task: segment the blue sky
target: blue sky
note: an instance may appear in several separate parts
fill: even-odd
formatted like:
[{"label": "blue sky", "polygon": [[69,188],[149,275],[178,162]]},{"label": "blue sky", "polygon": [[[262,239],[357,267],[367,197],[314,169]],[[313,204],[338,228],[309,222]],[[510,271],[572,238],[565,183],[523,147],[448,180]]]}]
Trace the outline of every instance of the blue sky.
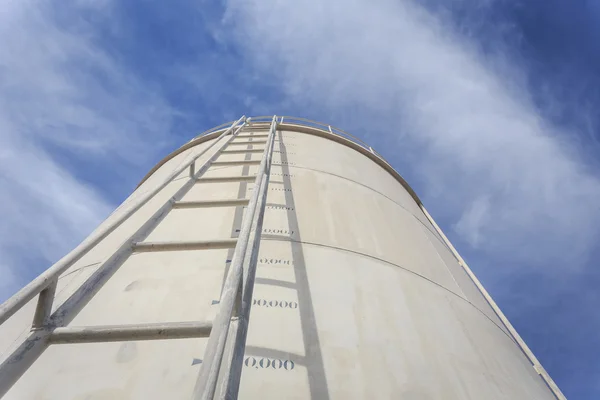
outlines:
[{"label": "blue sky", "polygon": [[600,271],[598,267],[600,208],[600,114],[600,6],[595,1],[410,0],[254,1],[229,0],[224,2],[79,1],[70,2],[21,0],[4,2],[0,16],[0,201],[0,274],[0,299],[6,298],[73,247],[130,193],[139,180],[162,156],[203,130],[243,115],[292,115],[325,121],[362,137],[385,156],[406,178],[569,399],[600,399],[600,314]]}]

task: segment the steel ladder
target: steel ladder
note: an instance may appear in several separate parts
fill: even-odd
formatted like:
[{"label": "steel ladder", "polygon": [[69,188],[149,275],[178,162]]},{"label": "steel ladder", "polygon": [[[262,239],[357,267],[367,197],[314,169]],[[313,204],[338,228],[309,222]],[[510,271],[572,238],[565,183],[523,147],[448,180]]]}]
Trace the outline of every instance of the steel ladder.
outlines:
[{"label": "steel ladder", "polygon": [[[4,395],[28,369],[50,344],[146,340],[209,337],[192,396],[193,400],[232,399],[237,398],[256,271],[256,267],[266,202],[274,142],[278,121],[276,116],[272,117],[268,135],[252,135],[251,137],[267,136],[265,140],[242,142],[232,142],[236,137],[243,138],[239,134],[253,126],[249,118],[242,116],[220,135],[212,144],[171,173],[165,181],[132,201],[120,217],[95,232],[76,248],[39,276],[0,306],[0,325],[37,295],[38,299],[30,333],[0,366],[0,398]],[[219,311],[213,321],[157,323],[79,327],[67,326],[98,290],[129,256],[141,251],[196,250],[197,249],[234,248],[230,266],[221,294]],[[101,262],[96,271],[62,304],[51,313],[59,276],[105,238],[184,171],[189,168],[189,177],[186,183],[105,260]],[[206,241],[168,242],[145,242],[144,240],[172,209],[181,208],[241,206],[247,205],[238,238]],[[251,199],[230,199],[199,201],[181,201],[185,194],[198,182],[239,182],[254,181]],[[256,176],[201,177],[212,166],[253,165],[259,164]],[[261,160],[227,161],[216,161],[221,154],[239,154],[263,152]],[[233,144],[265,144],[264,149],[226,149]],[[211,150],[211,156],[196,169],[196,161]]]}]

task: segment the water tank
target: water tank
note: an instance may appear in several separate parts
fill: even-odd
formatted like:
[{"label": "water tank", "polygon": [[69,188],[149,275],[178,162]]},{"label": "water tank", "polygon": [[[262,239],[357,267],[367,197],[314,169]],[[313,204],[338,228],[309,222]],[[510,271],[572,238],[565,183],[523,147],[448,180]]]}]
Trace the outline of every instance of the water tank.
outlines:
[{"label": "water tank", "polygon": [[[160,161],[125,202],[76,249],[2,305],[0,317],[0,393],[7,399],[187,399],[212,398],[204,392],[202,376],[217,362],[215,398],[234,398],[238,389],[240,399],[471,399],[475,400],[564,399],[563,395],[448,241],[404,179],[368,145],[337,128],[298,118],[242,118],[201,134]],[[205,349],[215,333],[218,320],[226,321],[224,341],[215,359],[207,359]],[[243,264],[233,297],[227,290],[236,262]],[[241,257],[233,255],[246,232],[249,241]],[[225,292],[230,294],[233,313],[223,316]],[[248,317],[247,331],[240,328]]]}]

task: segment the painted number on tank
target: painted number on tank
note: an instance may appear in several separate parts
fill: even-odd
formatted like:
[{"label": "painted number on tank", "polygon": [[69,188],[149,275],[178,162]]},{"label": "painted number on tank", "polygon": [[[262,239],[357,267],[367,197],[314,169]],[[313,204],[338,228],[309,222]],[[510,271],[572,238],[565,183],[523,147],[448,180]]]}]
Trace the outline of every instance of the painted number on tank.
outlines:
[{"label": "painted number on tank", "polygon": [[275,191],[288,192],[292,192],[292,189],[288,188],[283,188],[275,187],[273,188],[269,188],[270,190]]},{"label": "painted number on tank", "polygon": [[264,358],[246,357],[243,364],[247,367],[258,369],[268,369],[268,368],[277,370],[282,369],[289,371],[293,370],[295,366],[294,362],[290,360],[285,360]]},{"label": "painted number on tank", "polygon": [[269,175],[275,176],[292,177],[293,177],[296,175],[284,173],[272,173]]},{"label": "painted number on tank", "polygon": [[[292,230],[276,229],[267,228],[263,228],[262,233],[265,234],[276,234],[289,235],[293,235],[294,233],[294,231]],[[236,229],[235,232],[238,233],[240,232],[240,229]]]},{"label": "painted number on tank", "polygon": [[277,265],[292,265],[292,263],[290,260],[266,258],[260,258],[259,261],[260,264]]},{"label": "painted number on tank", "polygon": [[298,307],[298,303],[294,301],[285,301],[258,299],[253,299],[253,305],[268,308],[270,307],[275,308],[277,307],[282,308],[297,309]]},{"label": "painted number on tank", "polygon": [[294,233],[294,231],[292,230],[278,229],[264,228],[263,231],[264,234],[274,234],[293,235]]},{"label": "painted number on tank", "polygon": [[278,162],[274,162],[273,165],[296,165],[296,163],[295,162],[285,161],[280,161]]},{"label": "painted number on tank", "polygon": [[267,205],[267,208],[270,209],[279,210],[294,211],[294,208],[292,207],[281,205]]},{"label": "painted number on tank", "polygon": [[[294,211],[294,208],[292,207],[287,206],[283,205],[267,205],[266,208],[268,209],[279,210]],[[249,208],[247,206],[243,206],[244,210],[245,209]]]}]

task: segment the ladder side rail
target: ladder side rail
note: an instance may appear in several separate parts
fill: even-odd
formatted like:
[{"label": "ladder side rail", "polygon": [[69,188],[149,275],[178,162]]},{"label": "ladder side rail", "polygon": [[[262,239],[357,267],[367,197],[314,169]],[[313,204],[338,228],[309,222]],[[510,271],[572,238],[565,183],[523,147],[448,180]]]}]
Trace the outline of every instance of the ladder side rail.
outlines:
[{"label": "ladder side rail", "polygon": [[[70,321],[78,311],[86,304],[89,299],[88,294],[97,291],[99,285],[106,279],[105,274],[112,275],[111,268],[105,268],[106,265],[119,265],[147,236],[154,228],[169,212],[175,203],[179,201],[195,184],[199,176],[205,173],[211,165],[214,160],[218,158],[222,149],[243,129],[239,127],[234,134],[213,153],[197,171],[194,177],[190,179],[149,218],[147,222],[140,227],[136,232],[123,242],[120,248],[99,267],[96,272],[73,293],[55,312],[52,317],[53,325],[58,326],[64,325]],[[186,247],[183,243],[181,247]]]},{"label": "ladder side rail", "polygon": [[[227,339],[224,364],[221,368],[221,374],[218,385],[219,390],[218,399],[236,400],[238,395],[250,316],[257,264],[260,247],[261,235],[265,212],[271,165],[270,159],[261,186],[261,200],[258,206],[258,212],[254,219],[252,245],[248,248],[245,259],[242,289],[242,301],[240,313],[231,323]],[[272,159],[272,147],[269,151],[269,158]],[[274,141],[270,144],[273,148]]]},{"label": "ladder side rail", "polygon": [[0,325],[4,322],[11,316],[21,308],[30,300],[51,284],[59,275],[65,271],[97,244],[117,228],[135,212],[145,204],[182,172],[208,151],[221,141],[221,139],[233,131],[238,124],[242,123],[242,128],[246,123],[246,117],[242,116],[215,140],[212,145],[195,156],[188,162],[169,175],[167,179],[153,189],[143,195],[133,203],[129,209],[112,223],[94,233],[72,251],[57,262],[20,290],[0,306]]},{"label": "ladder side rail", "polygon": [[[255,213],[260,197],[260,190],[254,190],[252,197],[243,220],[242,225],[228,274],[222,292],[219,311],[213,323],[213,327],[204,354],[204,360],[197,379],[192,398],[199,400],[212,400],[214,396],[219,372],[224,352],[228,332],[238,293],[241,288],[241,280],[243,273],[242,267],[250,235]],[[254,188],[260,188],[264,178],[270,151],[274,140],[276,124],[277,121],[275,115],[272,120],[269,137],[255,181]]]},{"label": "ladder side rail", "polygon": [[146,221],[141,227],[122,243],[115,253],[101,263],[93,274],[50,316],[46,325],[33,331],[29,335],[6,359],[0,366],[0,398],[4,395],[33,363],[49,345],[49,339],[55,327],[67,325],[76,314],[90,299],[93,295],[116,270],[131,253],[136,243],[144,239],[162,218],[168,214],[173,204],[186,194],[194,185],[199,177],[210,167],[212,161],[218,157],[221,151],[243,128],[243,123],[227,141],[223,142],[213,154],[198,170],[194,178],[189,180]]}]

